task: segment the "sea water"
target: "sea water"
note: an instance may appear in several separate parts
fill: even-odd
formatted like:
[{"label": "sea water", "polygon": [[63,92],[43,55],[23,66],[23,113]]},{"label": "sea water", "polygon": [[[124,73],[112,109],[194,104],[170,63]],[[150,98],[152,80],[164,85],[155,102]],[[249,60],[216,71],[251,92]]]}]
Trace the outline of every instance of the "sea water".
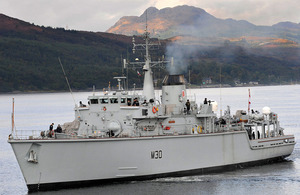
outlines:
[{"label": "sea water", "polygon": [[[285,134],[294,134],[297,142],[293,153],[284,162],[241,169],[222,173],[193,176],[161,178],[152,180],[128,182],[115,184],[102,185],[93,187],[44,192],[39,192],[39,194],[157,194],[243,194],[300,194],[300,85],[292,85],[288,86],[275,86],[253,87],[226,88],[189,89],[187,91],[188,96],[191,101],[195,101],[199,104],[203,102],[204,98],[208,98],[208,100],[217,101],[219,109],[215,112],[220,116],[220,108],[224,112],[230,104],[231,114],[234,114],[237,109],[247,110],[249,97],[248,89],[250,89],[250,94],[251,109],[260,111],[265,106],[270,107],[273,112],[278,113],[281,126],[285,128]],[[7,142],[11,129],[12,97],[15,101],[15,124],[17,129],[32,130],[47,130],[52,122],[55,123],[54,127],[65,122],[73,121],[74,117],[74,104],[80,101],[86,104],[88,95],[92,95],[92,92],[73,93],[74,99],[70,93],[51,93],[29,94],[10,94],[0,95],[0,194],[27,194],[27,188],[19,167],[10,145]],[[156,94],[159,98],[161,91],[156,91]]]}]

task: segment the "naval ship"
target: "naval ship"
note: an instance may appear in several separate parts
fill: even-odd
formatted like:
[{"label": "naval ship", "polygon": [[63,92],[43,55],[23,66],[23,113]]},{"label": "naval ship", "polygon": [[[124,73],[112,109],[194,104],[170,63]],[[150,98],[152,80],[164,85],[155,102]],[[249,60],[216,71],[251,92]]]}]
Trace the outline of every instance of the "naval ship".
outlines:
[{"label": "naval ship", "polygon": [[[277,114],[271,111],[269,107],[264,107],[262,112],[248,112],[244,110],[237,110],[235,114],[231,116],[230,107],[223,114],[218,117],[215,108],[215,102],[211,101],[206,98],[200,103],[187,98],[186,82],[182,74],[166,75],[163,81],[160,98],[155,98],[152,68],[152,63],[149,52],[149,34],[146,30],[145,37],[145,44],[141,45],[146,50],[143,65],[144,75],[143,94],[130,93],[122,87],[123,77],[118,77],[119,85],[118,90],[97,95],[93,93],[87,98],[88,104],[75,105],[75,120],[70,123],[64,123],[63,132],[43,131],[33,135],[22,137],[20,131],[13,128],[8,140],[12,147],[29,191],[37,191],[106,184],[113,182],[150,179],[161,177],[169,177],[202,174],[268,163],[281,160],[290,155],[293,151],[295,144],[294,135],[285,135],[284,130],[280,125]],[[134,50],[139,44],[134,43]]]}]

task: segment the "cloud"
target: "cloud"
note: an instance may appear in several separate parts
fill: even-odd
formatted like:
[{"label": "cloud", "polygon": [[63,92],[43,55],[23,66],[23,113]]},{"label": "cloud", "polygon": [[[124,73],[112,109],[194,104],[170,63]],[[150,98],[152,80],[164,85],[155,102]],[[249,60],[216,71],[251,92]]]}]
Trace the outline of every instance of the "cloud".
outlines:
[{"label": "cloud", "polygon": [[168,7],[174,7],[180,5],[192,5],[191,2],[193,1],[181,0],[153,0],[151,4],[153,4],[151,5],[159,9],[160,9]]},{"label": "cloud", "polygon": [[128,15],[139,15],[150,5],[146,4],[142,4],[140,0],[129,0],[125,1],[119,0],[84,0],[86,1],[78,0],[66,0],[62,1],[58,0],[28,0],[24,1],[14,0],[0,0],[0,13],[32,23],[45,26],[60,27],[64,27],[68,26],[70,29],[94,31],[105,31],[123,16]]}]

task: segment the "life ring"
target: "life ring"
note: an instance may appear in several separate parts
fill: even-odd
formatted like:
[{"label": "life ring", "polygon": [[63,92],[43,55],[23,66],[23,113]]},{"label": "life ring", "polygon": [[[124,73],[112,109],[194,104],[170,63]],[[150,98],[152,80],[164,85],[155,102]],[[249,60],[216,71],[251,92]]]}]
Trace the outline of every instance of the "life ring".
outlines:
[{"label": "life ring", "polygon": [[154,114],[158,111],[158,107],[157,109],[155,106],[153,106],[152,111]]},{"label": "life ring", "polygon": [[106,111],[107,110],[106,107],[103,107],[103,110]]},{"label": "life ring", "polygon": [[198,134],[201,134],[203,129],[201,125],[199,125],[198,127],[197,125],[197,130]]}]

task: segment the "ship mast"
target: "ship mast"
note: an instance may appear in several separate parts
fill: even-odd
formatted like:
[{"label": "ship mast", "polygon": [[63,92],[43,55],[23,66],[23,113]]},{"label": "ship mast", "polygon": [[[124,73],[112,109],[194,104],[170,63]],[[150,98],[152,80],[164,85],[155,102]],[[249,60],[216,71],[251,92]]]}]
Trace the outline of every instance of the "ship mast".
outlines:
[{"label": "ship mast", "polygon": [[[143,68],[144,74],[144,81],[143,90],[143,94],[146,98],[147,100],[155,98],[154,91],[153,77],[151,68],[150,63],[151,63],[151,59],[149,53],[149,33],[147,29],[147,19],[146,20],[146,27],[144,37],[145,35],[145,48],[146,52],[145,59],[145,64]],[[146,16],[147,17],[147,13]]]},{"label": "ship mast", "polygon": [[148,102],[151,99],[155,99],[154,87],[153,76],[152,68],[154,67],[161,68],[165,69],[165,64],[169,62],[168,61],[162,60],[155,61],[151,61],[150,53],[149,51],[151,50],[158,49],[160,45],[160,41],[159,43],[150,43],[150,33],[148,32],[147,25],[147,12],[146,15],[146,26],[144,36],[145,43],[136,43],[135,40],[134,36],[132,40],[133,44],[133,52],[134,54],[136,50],[145,50],[145,54],[144,59],[145,57],[145,62],[126,62],[126,60],[124,60],[124,68],[129,68],[129,66],[136,67],[142,67],[144,72],[143,94],[143,95]]}]

